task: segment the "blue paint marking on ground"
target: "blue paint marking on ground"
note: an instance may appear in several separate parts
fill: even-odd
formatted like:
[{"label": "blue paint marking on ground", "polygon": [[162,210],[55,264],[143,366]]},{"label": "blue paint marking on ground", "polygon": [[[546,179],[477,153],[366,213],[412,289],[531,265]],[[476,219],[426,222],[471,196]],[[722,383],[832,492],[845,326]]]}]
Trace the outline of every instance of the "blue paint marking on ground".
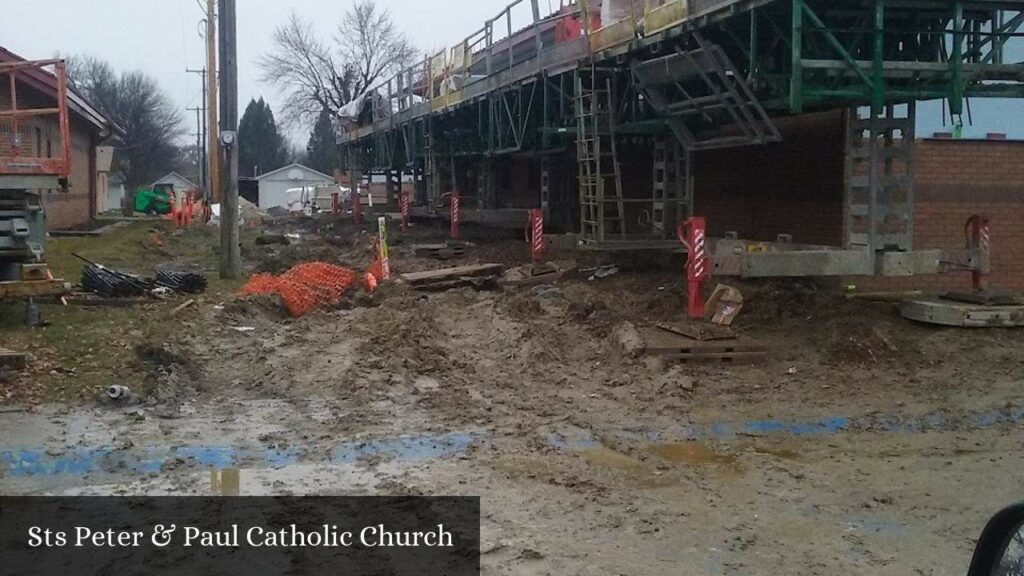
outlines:
[{"label": "blue paint marking on ground", "polygon": [[[282,467],[300,462],[306,451],[298,448],[250,450],[224,446],[183,446],[178,447],[155,447],[138,450],[121,451],[108,447],[75,447],[56,455],[37,448],[0,448],[0,466],[9,476],[29,476],[84,475],[105,472],[129,471],[136,473],[158,473],[167,463],[180,459],[206,468],[221,469],[244,465]],[[684,424],[671,431],[653,431],[634,428],[621,431],[621,438],[653,442],[677,440],[726,439],[739,434],[807,436],[830,435],[855,430],[868,430],[895,433],[915,433],[963,428],[981,429],[1024,422],[1024,406],[987,411],[967,413],[957,420],[939,412],[916,417],[885,415],[856,418],[837,416],[805,421],[757,420],[735,423]],[[378,457],[408,462],[421,461],[465,452],[482,435],[475,432],[454,432],[341,443],[331,453],[330,462],[334,464],[350,464],[365,458]],[[561,449],[584,449],[600,447],[600,442],[584,431],[566,434],[553,433],[548,436],[549,445]]]},{"label": "blue paint marking on ground", "polygon": [[[281,467],[300,462],[304,451],[295,448],[283,449],[249,450],[225,446],[148,447],[139,451],[118,451],[108,447],[86,448],[77,447],[58,454],[30,448],[0,448],[0,464],[5,474],[12,476],[47,476],[70,475],[81,476],[106,472],[128,471],[133,473],[146,474],[159,472],[165,465],[179,459],[205,468],[224,469],[250,463],[254,466]],[[331,462],[337,464],[353,463],[362,458],[377,456],[405,461],[416,461],[446,456],[463,452],[479,437],[476,433],[454,433],[404,437],[343,443],[333,451]]]}]

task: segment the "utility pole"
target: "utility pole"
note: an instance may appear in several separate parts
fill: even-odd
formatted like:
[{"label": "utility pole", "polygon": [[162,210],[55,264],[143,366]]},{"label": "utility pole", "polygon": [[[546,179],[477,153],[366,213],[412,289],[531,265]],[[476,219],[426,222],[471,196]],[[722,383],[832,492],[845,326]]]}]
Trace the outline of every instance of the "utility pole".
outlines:
[{"label": "utility pole", "polygon": [[196,112],[196,133],[193,134],[196,138],[196,151],[200,186],[204,193],[205,198],[206,185],[205,174],[206,170],[205,165],[205,145],[203,121],[203,115],[206,107],[200,106],[186,109],[190,111]]},{"label": "utility pole", "polygon": [[215,8],[215,0],[207,0],[206,34],[207,50],[207,72],[205,76],[207,88],[207,97],[206,101],[208,134],[207,147],[208,176],[209,180],[208,195],[208,206],[220,201],[221,196],[220,161],[220,151],[218,121],[217,53],[216,42],[217,18]]},{"label": "utility pole", "polygon": [[222,195],[220,225],[221,231],[220,242],[220,276],[224,279],[238,279],[241,275],[241,261],[239,240],[238,161],[238,142],[237,137],[238,115],[237,62],[236,0],[219,0],[219,43],[221,70],[220,78],[221,88],[220,111],[221,132],[220,139],[224,147],[224,164],[226,171],[222,184]]},{"label": "utility pole", "polygon": [[211,196],[210,188],[208,180],[209,173],[208,160],[208,155],[207,126],[209,105],[207,101],[207,93],[208,89],[207,80],[207,71],[205,67],[201,69],[187,69],[186,72],[191,73],[200,74],[202,81],[202,104],[197,112],[202,114],[202,120],[199,128],[200,136],[199,152],[200,156],[199,160],[200,164],[200,185],[204,193],[204,198],[208,200]]}]

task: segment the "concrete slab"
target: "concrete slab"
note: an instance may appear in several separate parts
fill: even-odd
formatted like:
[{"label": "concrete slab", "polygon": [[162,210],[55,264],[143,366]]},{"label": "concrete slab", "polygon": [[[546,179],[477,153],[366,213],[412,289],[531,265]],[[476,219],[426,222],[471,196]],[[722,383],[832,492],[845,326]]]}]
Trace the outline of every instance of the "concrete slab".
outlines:
[{"label": "concrete slab", "polygon": [[938,325],[973,328],[1018,327],[1024,326],[1024,305],[991,306],[933,299],[924,299],[906,302],[900,312],[907,319]]}]

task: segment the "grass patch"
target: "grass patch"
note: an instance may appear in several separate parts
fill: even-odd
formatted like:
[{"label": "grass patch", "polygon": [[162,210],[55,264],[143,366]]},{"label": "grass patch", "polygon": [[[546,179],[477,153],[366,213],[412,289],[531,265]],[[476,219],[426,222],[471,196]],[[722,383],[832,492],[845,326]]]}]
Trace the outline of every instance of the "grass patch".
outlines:
[{"label": "grass patch", "polygon": [[[40,309],[47,326],[34,329],[25,327],[24,302],[0,302],[0,346],[33,354],[33,361],[29,370],[16,376],[14,380],[0,385],[0,401],[39,402],[43,401],[78,402],[94,398],[98,392],[111,384],[122,384],[144,392],[151,384],[152,375],[136,353],[136,348],[143,344],[159,346],[183,326],[183,321],[202,307],[225,301],[241,286],[242,281],[222,281],[217,273],[219,229],[200,225],[184,230],[175,229],[169,222],[144,221],[126,224],[98,237],[74,237],[50,238],[47,249],[48,262],[54,275],[73,283],[79,282],[84,263],[72,255],[76,253],[109,267],[145,276],[152,276],[157,266],[170,262],[197,267],[207,274],[209,286],[205,293],[196,297],[197,305],[173,319],[170,312],[188,298],[180,295],[167,301],[144,300],[135,305],[124,307],[63,305],[53,301],[39,301]],[[243,247],[253,245],[255,231],[242,230]]]}]

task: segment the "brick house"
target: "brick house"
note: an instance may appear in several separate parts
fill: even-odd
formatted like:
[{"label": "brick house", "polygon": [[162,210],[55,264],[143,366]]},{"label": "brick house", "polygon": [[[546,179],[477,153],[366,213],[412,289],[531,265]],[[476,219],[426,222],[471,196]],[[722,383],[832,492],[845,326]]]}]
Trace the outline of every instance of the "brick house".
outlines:
[{"label": "brick house", "polygon": [[[100,178],[97,154],[97,148],[121,129],[80,95],[69,89],[68,93],[71,137],[71,168],[68,180],[68,191],[50,190],[44,192],[43,197],[48,229],[72,228],[87,225],[97,214]],[[19,107],[45,108],[56,106],[57,80],[50,72],[33,69],[19,74],[16,85]],[[20,123],[21,146],[41,157],[59,153],[60,140],[58,122],[55,116],[45,116]],[[3,81],[0,85],[0,109],[11,109],[10,85]],[[10,147],[12,140],[10,122],[0,122],[0,146]],[[0,63],[24,61],[20,56],[0,47]]]}]

